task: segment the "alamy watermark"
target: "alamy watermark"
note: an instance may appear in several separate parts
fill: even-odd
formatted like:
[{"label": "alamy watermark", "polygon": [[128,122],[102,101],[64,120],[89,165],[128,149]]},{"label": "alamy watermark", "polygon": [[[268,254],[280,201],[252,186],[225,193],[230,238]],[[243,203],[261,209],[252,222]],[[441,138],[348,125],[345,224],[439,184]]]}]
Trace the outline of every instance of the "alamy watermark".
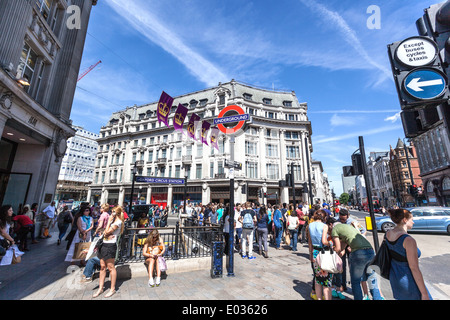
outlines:
[{"label": "alamy watermark", "polygon": [[366,24],[368,29],[381,29],[381,10],[379,6],[375,5],[370,5],[367,9],[366,14],[371,14],[367,20]]},{"label": "alamy watermark", "polygon": [[69,16],[66,22],[66,25],[69,30],[75,29],[80,30],[81,28],[81,10],[79,6],[75,5],[72,5],[67,8],[66,13],[70,15]]}]

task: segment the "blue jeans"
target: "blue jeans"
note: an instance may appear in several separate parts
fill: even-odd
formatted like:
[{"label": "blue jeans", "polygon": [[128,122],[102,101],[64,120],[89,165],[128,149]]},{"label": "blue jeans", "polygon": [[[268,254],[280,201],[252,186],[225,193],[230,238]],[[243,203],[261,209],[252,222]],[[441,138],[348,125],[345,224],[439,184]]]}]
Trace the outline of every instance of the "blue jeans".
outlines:
[{"label": "blue jeans", "polygon": [[375,271],[372,270],[370,274],[366,273],[367,268],[367,264],[372,260],[375,254],[373,249],[360,249],[350,253],[349,258],[350,273],[352,290],[354,298],[354,300],[363,300],[363,294],[360,282],[366,280],[371,294],[374,300],[381,300],[381,296],[378,285],[378,280]]},{"label": "blue jeans", "polygon": [[297,251],[298,232],[298,229],[293,229],[295,230],[289,230],[291,239],[290,243],[290,247],[291,247],[293,251]]},{"label": "blue jeans", "polygon": [[97,257],[93,257],[87,261],[85,268],[83,272],[86,278],[91,278],[95,272],[96,266],[100,266],[100,259]]},{"label": "blue jeans", "polygon": [[282,227],[279,227],[275,226],[276,245],[276,248],[280,248],[281,244],[282,232],[283,234],[282,230]]}]

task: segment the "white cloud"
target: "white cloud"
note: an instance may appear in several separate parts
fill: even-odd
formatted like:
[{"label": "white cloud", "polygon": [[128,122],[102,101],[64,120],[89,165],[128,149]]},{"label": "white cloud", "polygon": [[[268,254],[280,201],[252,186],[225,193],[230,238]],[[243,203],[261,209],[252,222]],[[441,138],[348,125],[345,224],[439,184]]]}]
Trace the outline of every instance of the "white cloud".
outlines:
[{"label": "white cloud", "polygon": [[383,120],[385,121],[389,121],[393,123],[397,122],[400,118],[400,116],[401,112],[398,112],[392,116],[387,117]]},{"label": "white cloud", "polygon": [[385,132],[397,130],[403,128],[402,125],[396,125],[394,126],[380,127],[373,129],[365,131],[359,132],[354,132],[347,134],[339,136],[334,136],[314,141],[314,144],[319,144],[343,140],[360,136],[366,136]]},{"label": "white cloud", "polygon": [[357,117],[348,117],[340,116],[334,113],[330,120],[330,124],[332,127],[343,126],[352,126],[356,124],[356,123],[361,120]]},{"label": "white cloud", "polygon": [[207,59],[192,47],[180,38],[177,33],[167,27],[172,24],[162,23],[149,7],[148,2],[143,2],[135,0],[131,1],[110,0],[106,2],[137,31],[149,40],[162,48],[170,54],[186,67],[197,79],[209,86],[215,85],[219,82],[229,81],[231,78],[227,75],[216,65]]},{"label": "white cloud", "polygon": [[375,85],[379,85],[387,79],[392,79],[392,75],[391,70],[371,57],[362,44],[356,33],[339,13],[331,10],[316,1],[308,0],[299,0],[313,12],[317,14],[327,25],[332,25],[342,36],[341,38],[357,52],[364,60],[368,64],[380,72],[376,76],[379,78],[375,81]]}]

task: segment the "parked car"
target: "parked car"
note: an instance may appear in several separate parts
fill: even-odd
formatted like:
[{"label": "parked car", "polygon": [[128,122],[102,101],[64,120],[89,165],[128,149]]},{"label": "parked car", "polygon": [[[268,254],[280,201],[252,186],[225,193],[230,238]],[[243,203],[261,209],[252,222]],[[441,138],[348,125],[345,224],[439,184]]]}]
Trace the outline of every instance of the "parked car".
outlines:
[{"label": "parked car", "polygon": [[[427,232],[446,233],[450,234],[450,208],[446,207],[418,207],[406,208],[411,212],[413,216],[414,225],[411,231],[420,231]],[[375,217],[376,222],[377,230],[380,231],[386,232],[396,226],[389,216],[385,216],[381,217]]]}]

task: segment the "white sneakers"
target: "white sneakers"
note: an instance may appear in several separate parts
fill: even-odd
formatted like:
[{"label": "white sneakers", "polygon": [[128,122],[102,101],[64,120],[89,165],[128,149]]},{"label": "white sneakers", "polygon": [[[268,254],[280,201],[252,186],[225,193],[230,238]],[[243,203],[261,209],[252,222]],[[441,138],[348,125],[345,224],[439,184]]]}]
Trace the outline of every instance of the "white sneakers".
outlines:
[{"label": "white sneakers", "polygon": [[156,277],[156,281],[153,280],[153,278],[150,278],[148,282],[148,286],[150,287],[154,287],[156,283],[157,288],[160,285],[161,279],[160,277]]}]

